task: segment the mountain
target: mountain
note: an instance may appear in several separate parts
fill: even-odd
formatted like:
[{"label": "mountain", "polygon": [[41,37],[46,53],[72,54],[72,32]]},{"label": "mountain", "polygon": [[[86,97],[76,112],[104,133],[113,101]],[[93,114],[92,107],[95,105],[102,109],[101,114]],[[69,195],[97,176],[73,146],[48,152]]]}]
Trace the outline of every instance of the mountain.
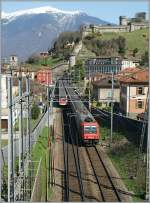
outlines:
[{"label": "mountain", "polygon": [[12,54],[16,54],[23,60],[30,56],[30,55],[34,53],[38,53],[43,51],[47,51],[49,47],[51,47],[54,40],[58,37],[61,32],[68,31],[74,31],[79,30],[80,26],[82,25],[95,24],[99,24],[104,25],[109,23],[98,18],[90,16],[83,12],[79,11],[65,11],[50,7],[41,7],[39,8],[31,9],[13,12],[14,13],[8,13],[2,12],[2,57],[7,57]]}]

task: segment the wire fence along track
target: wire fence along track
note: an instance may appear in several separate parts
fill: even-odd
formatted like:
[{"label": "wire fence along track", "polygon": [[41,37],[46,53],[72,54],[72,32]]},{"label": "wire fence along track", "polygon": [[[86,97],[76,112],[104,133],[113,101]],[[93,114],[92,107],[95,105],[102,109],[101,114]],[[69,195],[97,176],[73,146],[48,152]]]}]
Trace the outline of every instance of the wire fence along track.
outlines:
[{"label": "wire fence along track", "polygon": [[85,149],[93,170],[97,184],[98,184],[102,199],[102,201],[108,202],[112,202],[112,201],[116,202],[121,202],[121,199],[115,186],[114,185],[110,175],[109,174],[105,165],[102,159],[100,154],[97,149],[95,145],[94,147],[85,147]]},{"label": "wire fence along track", "polygon": [[[138,147],[139,147],[141,138],[141,135],[143,127],[143,121],[140,121],[129,118],[128,117],[113,113],[113,128],[115,132],[122,132],[127,139],[133,143]],[[109,111],[108,113],[107,111],[95,108],[93,108],[92,111],[93,115],[97,115],[95,116],[98,121],[99,122],[108,128],[109,126],[110,128],[110,119],[111,115]],[[147,147],[147,139],[148,131],[147,133],[148,125],[145,121],[144,126],[145,124],[145,131],[143,139],[143,149],[144,151]]]}]

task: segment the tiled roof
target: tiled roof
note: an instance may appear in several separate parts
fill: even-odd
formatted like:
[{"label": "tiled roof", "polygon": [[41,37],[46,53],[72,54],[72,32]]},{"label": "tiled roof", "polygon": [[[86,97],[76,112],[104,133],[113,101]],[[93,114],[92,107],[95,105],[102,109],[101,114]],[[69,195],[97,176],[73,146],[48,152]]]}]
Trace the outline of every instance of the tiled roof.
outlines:
[{"label": "tiled roof", "polygon": [[129,73],[134,73],[141,70],[140,68],[134,68],[128,67],[130,68],[126,68],[122,70],[118,73],[118,75],[122,74],[126,73],[124,74]]},{"label": "tiled roof", "polygon": [[[93,81],[92,83],[94,87],[95,86],[101,88],[111,88],[112,86],[112,77],[108,76],[108,77],[103,78],[97,81]],[[119,88],[119,84],[118,80],[114,79],[114,88]]]},{"label": "tiled roof", "polygon": [[126,76],[118,76],[119,81],[122,83],[147,83],[147,85],[149,80],[148,73],[148,69],[141,69],[143,70],[136,71]]}]

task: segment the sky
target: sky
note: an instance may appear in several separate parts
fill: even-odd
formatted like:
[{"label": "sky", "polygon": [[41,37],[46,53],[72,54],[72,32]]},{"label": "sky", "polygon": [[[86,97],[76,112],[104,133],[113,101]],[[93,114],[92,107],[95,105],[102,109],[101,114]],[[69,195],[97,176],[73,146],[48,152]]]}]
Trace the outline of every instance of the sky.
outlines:
[{"label": "sky", "polygon": [[84,0],[73,1],[70,2],[66,0],[66,1],[61,0],[57,1],[47,0],[22,0],[14,1],[16,0],[10,1],[6,0],[2,0],[2,11],[7,12],[12,12],[14,11],[27,9],[40,7],[45,6],[51,6],[59,9],[72,11],[76,10],[80,10],[87,13],[89,15],[97,17],[107,21],[110,22],[118,24],[119,22],[118,17],[121,15],[125,15],[129,17],[134,17],[135,12],[148,12],[149,5],[148,4],[148,0],[121,0],[114,1],[116,0],[107,0],[103,1],[99,0],[100,1],[88,0],[90,1]]}]

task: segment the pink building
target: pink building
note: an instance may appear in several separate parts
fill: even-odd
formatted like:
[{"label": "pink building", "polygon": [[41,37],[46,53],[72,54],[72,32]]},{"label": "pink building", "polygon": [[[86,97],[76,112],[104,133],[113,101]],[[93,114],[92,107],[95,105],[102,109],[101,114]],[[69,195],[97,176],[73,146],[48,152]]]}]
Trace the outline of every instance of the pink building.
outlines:
[{"label": "pink building", "polygon": [[37,81],[42,84],[49,85],[53,84],[52,83],[52,71],[48,69],[43,69],[45,70],[39,70],[37,73]]}]

